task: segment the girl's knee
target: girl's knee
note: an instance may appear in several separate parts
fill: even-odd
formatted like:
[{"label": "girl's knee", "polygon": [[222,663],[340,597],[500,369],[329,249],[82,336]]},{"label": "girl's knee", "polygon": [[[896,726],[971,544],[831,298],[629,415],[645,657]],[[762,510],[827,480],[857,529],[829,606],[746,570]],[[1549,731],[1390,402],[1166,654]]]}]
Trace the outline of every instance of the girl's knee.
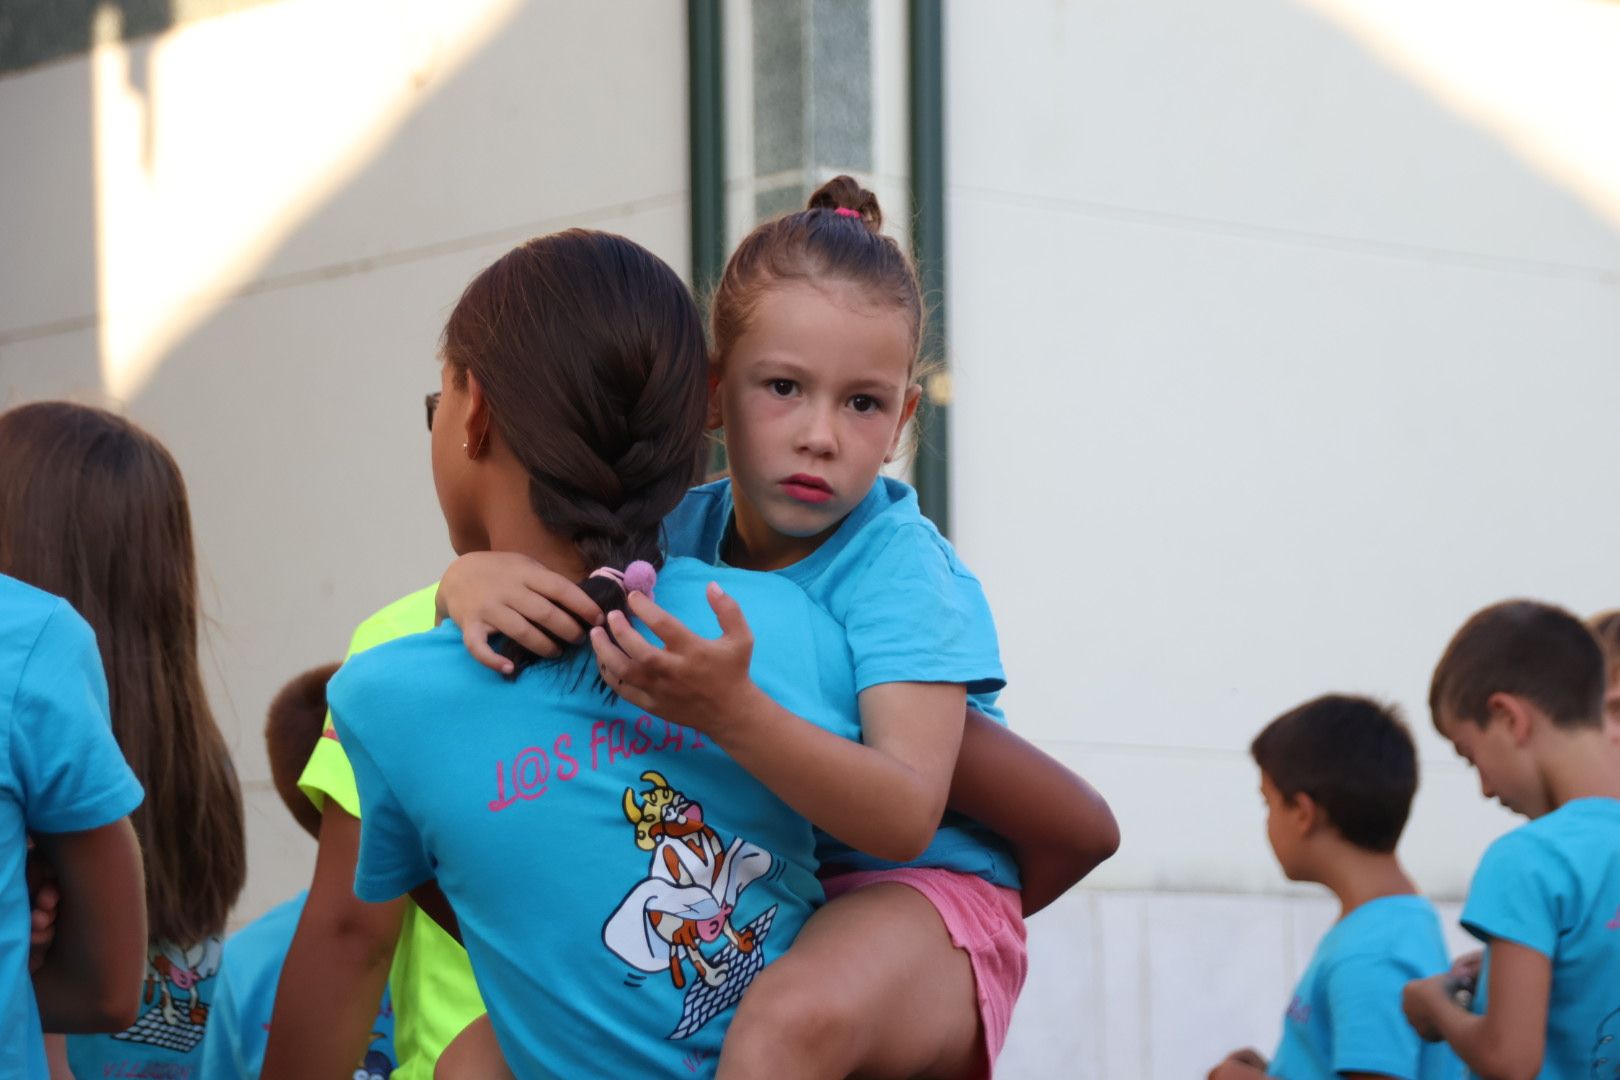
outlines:
[{"label": "girl's knee", "polygon": [[727,1043],[775,1045],[785,1054],[790,1046],[796,1053],[810,1050],[823,1054],[831,1047],[848,1047],[858,1034],[859,1018],[850,998],[836,993],[837,981],[811,978],[786,959],[766,968],[744,994],[727,1036]]}]

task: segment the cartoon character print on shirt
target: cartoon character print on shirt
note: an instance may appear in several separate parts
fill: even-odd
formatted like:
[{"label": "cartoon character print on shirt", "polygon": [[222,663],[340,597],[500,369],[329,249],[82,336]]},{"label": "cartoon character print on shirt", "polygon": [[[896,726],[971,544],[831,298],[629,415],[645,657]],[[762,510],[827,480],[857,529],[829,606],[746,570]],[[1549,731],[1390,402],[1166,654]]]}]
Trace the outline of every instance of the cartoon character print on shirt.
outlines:
[{"label": "cartoon character print on shirt", "polygon": [[200,984],[218,974],[222,953],[222,940],[217,937],[211,937],[190,947],[171,944],[156,945],[149,954],[140,1015],[131,1027],[113,1035],[114,1039],[155,1046],[178,1053],[189,1053],[203,1039],[209,1006],[201,1000]]},{"label": "cartoon character print on shirt", "polygon": [[361,1064],[352,1075],[352,1080],[390,1080],[395,1066],[394,1062],[380,1049],[370,1049],[366,1053]]},{"label": "cartoon character print on shirt", "polygon": [[[701,805],[673,787],[661,774],[648,770],[640,778],[651,787],[638,795],[634,788],[625,789],[623,811],[633,828],[636,847],[651,854],[646,877],[634,886],[603,926],[603,942],[615,955],[641,973],[667,972],[675,989],[684,991],[682,1014],[668,1038],[685,1039],[736,1002],[764,965],[763,945],[777,909],[773,905],[738,931],[731,922],[740,892],[773,870],[772,855],[738,836],[726,847],[716,830],[706,823]],[[712,956],[703,950],[724,938],[726,943]]]},{"label": "cartoon character print on shirt", "polygon": [[1620,1008],[1616,1008],[1600,1021],[1592,1051],[1592,1060],[1590,1074],[1591,1080],[1620,1080]]}]

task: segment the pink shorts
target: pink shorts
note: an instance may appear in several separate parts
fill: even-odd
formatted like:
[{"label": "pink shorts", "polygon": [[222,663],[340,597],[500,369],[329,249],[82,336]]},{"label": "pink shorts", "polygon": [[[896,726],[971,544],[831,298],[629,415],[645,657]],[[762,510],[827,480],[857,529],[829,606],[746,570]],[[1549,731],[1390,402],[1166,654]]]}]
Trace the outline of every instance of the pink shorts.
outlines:
[{"label": "pink shorts", "polygon": [[840,873],[822,880],[829,901],[865,886],[889,882],[907,885],[927,898],[939,914],[954,945],[968,954],[975,981],[979,1012],[987,1054],[980,1075],[988,1080],[993,1074],[993,1064],[1005,1041],[1014,1006],[1026,979],[1028,968],[1026,934],[1020,894],[1014,890],[996,886],[978,877],[937,868],[907,867],[884,870]]}]

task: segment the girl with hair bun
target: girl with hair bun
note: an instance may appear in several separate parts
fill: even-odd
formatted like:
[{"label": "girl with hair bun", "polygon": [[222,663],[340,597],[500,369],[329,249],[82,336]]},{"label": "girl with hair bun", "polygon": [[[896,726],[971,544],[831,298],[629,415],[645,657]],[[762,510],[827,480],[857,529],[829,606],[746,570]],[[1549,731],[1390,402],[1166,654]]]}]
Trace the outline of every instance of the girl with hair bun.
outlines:
[{"label": "girl with hair bun", "polygon": [[[572,230],[530,241],[496,260],[469,284],[445,326],[440,392],[431,421],[433,481],[453,546],[460,552],[502,552],[553,567],[581,618],[553,617],[531,651],[510,643],[499,676],[469,657],[454,624],[379,645],[351,657],[328,686],[328,705],[359,789],[360,840],[352,887],[363,901],[390,902],[409,894],[464,941],[493,1030],[509,1064],[522,1077],[711,1075],[736,1002],[767,964],[782,954],[818,900],[812,827],[698,729],[651,715],[601,683],[582,631],[611,611],[628,634],[627,596],[655,594],[671,619],[735,641],[746,605],[763,639],[735,676],[752,680],[826,739],[853,746],[859,731],[851,667],[842,629],[794,584],[772,575],[717,568],[660,551],[660,525],[686,492],[704,427],[706,347],[692,296],[665,263],[629,240],[600,232]],[[465,1075],[447,1054],[439,1073]]]},{"label": "girl with hair bun", "polygon": [[[1105,803],[1078,777],[1006,730],[994,700],[1004,681],[991,611],[976,579],[919,509],[912,489],[879,473],[896,456],[917,405],[924,306],[914,269],[896,241],[884,235],[878,199],[845,175],[816,190],[805,209],[759,225],[732,254],[713,299],[708,427],[723,430],[731,475],[690,492],[664,523],[665,550],[723,567],[768,571],[800,587],[842,627],[855,669],[862,742],[834,739],[746,676],[749,649],[770,640],[759,606],[723,620],[718,640],[641,595],[591,633],[606,686],[647,713],[701,732],[820,830],[821,877],[829,899],[785,958],[765,970],[742,1000],[719,1064],[719,1077],[957,1077],[989,1074],[1026,972],[1023,914],[1047,904],[1114,851],[1119,834]],[[462,625],[468,649],[490,666],[505,669],[487,640],[492,633],[538,648],[541,626],[570,604],[530,562],[485,556],[457,560],[440,586],[441,605]],[[630,626],[627,614],[643,620],[657,644]]]}]

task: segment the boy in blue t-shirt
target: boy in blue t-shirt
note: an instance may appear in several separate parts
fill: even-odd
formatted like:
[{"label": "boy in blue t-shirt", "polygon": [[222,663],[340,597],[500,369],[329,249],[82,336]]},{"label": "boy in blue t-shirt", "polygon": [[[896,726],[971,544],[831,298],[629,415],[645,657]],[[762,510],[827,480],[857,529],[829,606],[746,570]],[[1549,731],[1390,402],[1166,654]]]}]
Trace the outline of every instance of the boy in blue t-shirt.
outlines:
[{"label": "boy in blue t-shirt", "polygon": [[[782,954],[821,896],[810,825],[699,732],[653,717],[602,691],[590,653],[525,669],[511,683],[468,656],[453,622],[435,630],[378,646],[349,660],[329,687],[332,717],[355,770],[363,811],[355,891],[365,900],[387,900],[435,882],[451,903],[502,1051],[516,1075],[530,1077],[712,1075],[726,1026],[741,995],[765,964]],[[657,601],[700,634],[720,633],[704,590],[714,579],[749,613],[758,631],[750,671],[762,688],[797,714],[847,739],[859,734],[851,665],[842,629],[796,586],[775,576],[716,569],[674,557],[657,574]]]},{"label": "boy in blue t-shirt", "polygon": [[1429,700],[1436,727],[1478,773],[1483,794],[1531,820],[1490,845],[1475,873],[1460,921],[1485,947],[1476,990],[1468,1009],[1454,1001],[1452,981],[1442,977],[1416,981],[1405,990],[1405,1009],[1412,1024],[1425,1038],[1446,1040],[1477,1075],[1590,1080],[1620,1076],[1620,743],[1604,723],[1605,669],[1600,646],[1580,621],[1558,607],[1530,601],[1509,601],[1484,609],[1466,622],[1448,646],[1434,673]]},{"label": "boy in blue t-shirt", "polygon": [[1315,882],[1328,887],[1342,904],[1341,916],[1320,942],[1284,1014],[1282,1038],[1270,1063],[1253,1050],[1236,1051],[1209,1073],[1211,1080],[1274,1076],[1294,1080],[1383,1077],[1405,1080],[1456,1080],[1462,1067],[1446,1048],[1424,1044],[1401,1017],[1401,989],[1410,980],[1446,971],[1448,961],[1438,916],[1404,872],[1394,853],[1418,782],[1417,758],[1410,734],[1392,710],[1364,698],[1330,694],[1304,704],[1272,722],[1254,740],[1250,750],[1261,771],[1261,791],[1268,806],[1267,838],[1288,879]]},{"label": "boy in blue t-shirt", "polygon": [[[231,936],[225,943],[202,1051],[201,1076],[205,1080],[252,1080],[261,1074],[280,974],[307,898],[307,890],[275,907]],[[272,781],[291,815],[312,838],[318,838],[322,817],[298,787],[299,775],[322,734],[326,711],[325,686],[339,665],[333,663],[301,674],[286,685],[271,703],[264,733]],[[352,1074],[352,1080],[389,1080],[395,1068],[392,1010],[386,986],[372,1029],[372,1041]]]},{"label": "boy in blue t-shirt", "polygon": [[[133,1021],[146,950],[146,928],[139,848],[128,818],[144,796],[112,733],[106,682],[93,631],[66,601],[0,574],[0,908],[7,916],[0,920],[0,1076],[45,1076],[48,1070],[41,1030],[115,1031]],[[62,898],[52,940],[31,978],[29,956],[29,898],[25,867],[29,833],[54,874]]]}]

